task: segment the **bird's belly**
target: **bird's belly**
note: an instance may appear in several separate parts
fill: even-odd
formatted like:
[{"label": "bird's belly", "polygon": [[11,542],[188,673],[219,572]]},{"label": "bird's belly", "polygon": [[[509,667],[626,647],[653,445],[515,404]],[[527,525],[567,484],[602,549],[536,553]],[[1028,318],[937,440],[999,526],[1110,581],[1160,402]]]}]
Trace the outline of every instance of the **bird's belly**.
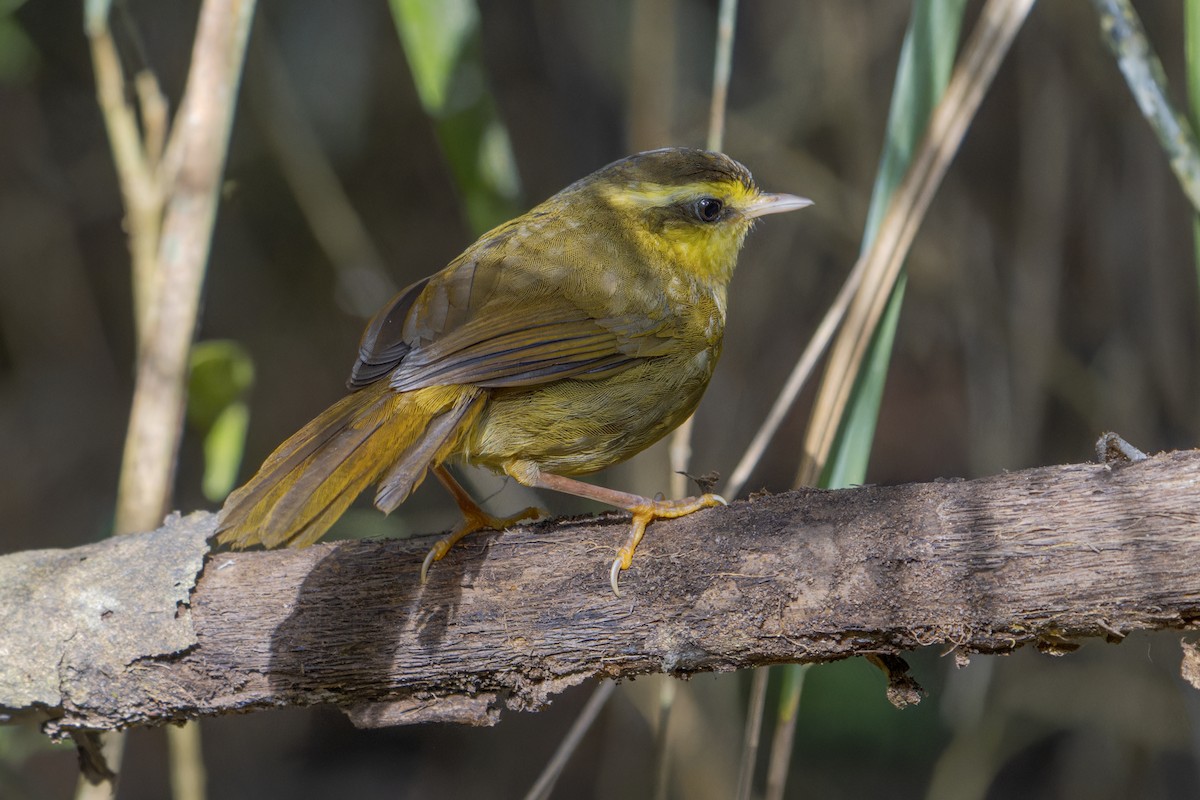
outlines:
[{"label": "bird's belly", "polygon": [[495,390],[465,443],[461,455],[467,462],[502,471],[506,462],[531,461],[544,471],[564,475],[586,474],[625,460],[652,444],[683,422],[694,411],[712,374],[718,352],[706,349],[689,358],[667,357],[649,359],[617,375],[597,380],[564,380],[528,389]]}]

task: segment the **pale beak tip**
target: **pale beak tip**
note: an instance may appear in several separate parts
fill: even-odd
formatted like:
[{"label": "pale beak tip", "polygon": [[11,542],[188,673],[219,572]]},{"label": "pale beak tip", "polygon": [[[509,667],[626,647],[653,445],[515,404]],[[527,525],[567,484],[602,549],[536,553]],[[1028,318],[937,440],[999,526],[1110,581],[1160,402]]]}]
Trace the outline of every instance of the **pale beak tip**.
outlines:
[{"label": "pale beak tip", "polygon": [[749,210],[746,216],[753,218],[770,214],[781,213],[802,209],[814,204],[811,199],[788,194],[780,194],[763,193]]}]

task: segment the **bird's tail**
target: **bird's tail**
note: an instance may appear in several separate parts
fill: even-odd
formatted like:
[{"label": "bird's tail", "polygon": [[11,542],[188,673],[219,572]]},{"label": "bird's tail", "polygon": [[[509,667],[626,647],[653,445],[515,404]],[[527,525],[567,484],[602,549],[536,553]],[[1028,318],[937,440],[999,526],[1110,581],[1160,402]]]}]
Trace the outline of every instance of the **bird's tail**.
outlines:
[{"label": "bird's tail", "polygon": [[400,393],[391,390],[383,380],[340,399],[277,448],[250,481],[230,495],[220,513],[217,541],[239,548],[257,545],[272,547],[286,545],[304,547],[318,540],[367,486],[380,481],[375,505],[386,512],[393,510],[421,483],[429,467],[440,463],[454,453],[482,409],[480,390],[465,386],[431,387]]}]

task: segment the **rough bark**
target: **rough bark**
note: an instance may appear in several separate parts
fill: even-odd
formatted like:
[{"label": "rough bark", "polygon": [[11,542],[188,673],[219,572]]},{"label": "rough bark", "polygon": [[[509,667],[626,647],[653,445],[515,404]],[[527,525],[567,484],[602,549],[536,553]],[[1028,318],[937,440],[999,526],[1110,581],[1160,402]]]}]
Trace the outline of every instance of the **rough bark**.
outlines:
[{"label": "rough bark", "polygon": [[981,479],[765,496],[651,527],[616,598],[607,587],[607,565],[628,524],[621,515],[551,522],[473,536],[433,567],[427,586],[416,579],[430,539],[335,542],[298,550],[206,555],[213,515],[173,518],[160,530],[69,550],[26,552],[0,558],[0,709],[47,715],[49,733],[116,728],[287,705],[337,704],[362,726],[438,720],[492,724],[502,708],[537,709],[559,690],[593,677],[726,670],[790,661],[826,661],[866,653],[902,683],[901,652],[934,643],[961,654],[1006,652],[1029,643],[1062,654],[1090,636],[1117,641],[1132,630],[1191,627],[1200,619],[1200,454],[1188,450],[1130,464],[1050,466]]}]

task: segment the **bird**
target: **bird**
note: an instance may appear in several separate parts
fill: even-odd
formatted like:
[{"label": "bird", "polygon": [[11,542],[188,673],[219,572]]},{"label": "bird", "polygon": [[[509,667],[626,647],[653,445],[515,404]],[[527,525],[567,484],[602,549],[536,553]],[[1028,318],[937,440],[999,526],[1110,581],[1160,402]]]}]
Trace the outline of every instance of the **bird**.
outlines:
[{"label": "bird", "polygon": [[525,213],[487,232],[443,269],[410,285],[387,303],[366,326],[347,385],[349,392],[279,446],[251,479],[229,496],[218,516],[217,541],[235,548],[306,546],[318,540],[364,489],[377,484],[374,505],[386,514],[397,509],[431,471],[462,510],[463,520],[429,549],[419,579],[462,538],[481,529],[503,529],[540,515],[535,507],[501,519],[483,510],[447,469],[452,462],[481,466],[528,486],[588,498],[632,513],[631,529],[609,569],[610,587],[620,597],[618,581],[652,520],[686,515],[727,501],[712,493],[676,500],[656,499],[587,483],[576,478],[622,462],[656,442],[688,418],[697,406],[721,354],[729,283],[746,235],[761,217],[811,206],[807,198],[761,191],[747,168],[723,153],[674,146],[633,154],[582,178]]}]

